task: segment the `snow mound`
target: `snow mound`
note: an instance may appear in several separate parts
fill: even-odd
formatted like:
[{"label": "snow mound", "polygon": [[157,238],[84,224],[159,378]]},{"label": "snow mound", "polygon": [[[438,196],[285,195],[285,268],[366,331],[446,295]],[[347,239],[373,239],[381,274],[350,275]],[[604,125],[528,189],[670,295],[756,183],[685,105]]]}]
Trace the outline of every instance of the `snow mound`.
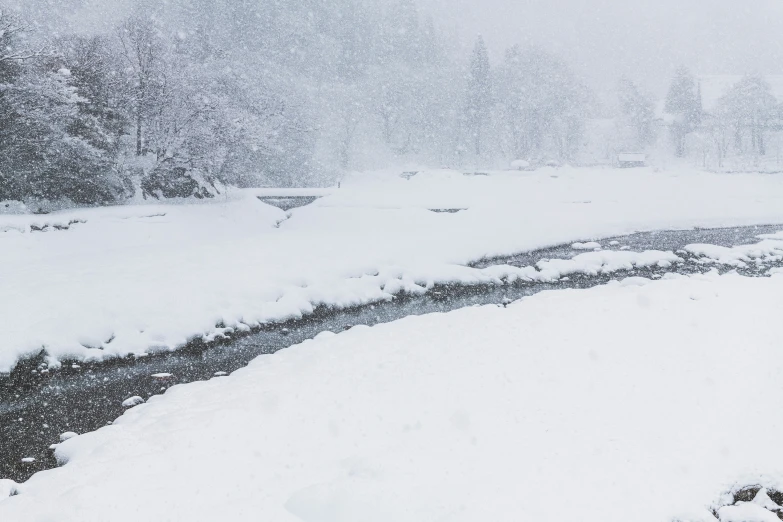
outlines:
[{"label": "snow mound", "polygon": [[0,479],[0,502],[4,499],[13,495],[17,494],[18,490],[18,485],[13,481],[6,479]]},{"label": "snow mound", "polygon": [[539,279],[545,281],[558,279],[566,275],[578,273],[589,275],[593,275],[616,272],[622,270],[630,270],[640,267],[653,266],[668,267],[677,262],[681,262],[682,258],[671,252],[650,250],[642,252],[622,251],[600,251],[581,254],[569,259],[555,259],[537,262],[536,267],[540,270]]},{"label": "snow mound", "polygon": [[142,397],[138,396],[132,396],[122,402],[122,406],[126,408],[130,408],[144,403],[145,401]]},{"label": "snow mound", "polygon": [[29,212],[29,210],[23,202],[11,200],[6,200],[4,201],[0,201],[0,215],[19,214],[25,214]]},{"label": "snow mound", "polygon": [[705,244],[693,244],[685,246],[686,251],[702,258],[702,262],[718,264],[745,268],[750,263],[756,260],[768,262],[783,260],[783,237],[774,239],[768,238],[754,244],[741,245],[732,247],[727,247]]},{"label": "snow mound", "polygon": [[575,250],[592,250],[601,248],[601,244],[597,242],[576,242],[571,245],[571,248]]},{"label": "snow mound", "polygon": [[755,503],[739,503],[734,505],[721,507],[718,511],[718,517],[721,522],[780,522],[781,519],[773,512]]},{"label": "snow mound", "polygon": [[[286,190],[232,190],[202,205],[186,201],[87,209],[62,210],[45,215],[0,215],[0,275],[0,295],[15,297],[0,300],[3,334],[0,340],[0,374],[10,371],[21,357],[36,357],[43,349],[51,367],[64,361],[93,361],[174,350],[193,342],[212,342],[272,322],[301,318],[320,306],[343,308],[387,300],[402,292],[419,293],[442,281],[466,284],[495,281],[495,272],[465,267],[472,262],[592,238],[612,237],[652,229],[721,226],[783,222],[783,177],[752,174],[720,175],[679,169],[657,172],[644,168],[631,176],[608,169],[577,169],[566,166],[556,170],[542,169],[520,176],[518,172],[491,171],[485,176],[466,176],[460,171],[422,169],[410,180],[400,179],[398,170],[375,174],[365,173],[344,179],[341,188],[309,193],[309,197],[323,196],[312,204],[286,213],[259,201],[258,195],[286,195]],[[468,209],[454,214],[436,213],[427,209]]]}]

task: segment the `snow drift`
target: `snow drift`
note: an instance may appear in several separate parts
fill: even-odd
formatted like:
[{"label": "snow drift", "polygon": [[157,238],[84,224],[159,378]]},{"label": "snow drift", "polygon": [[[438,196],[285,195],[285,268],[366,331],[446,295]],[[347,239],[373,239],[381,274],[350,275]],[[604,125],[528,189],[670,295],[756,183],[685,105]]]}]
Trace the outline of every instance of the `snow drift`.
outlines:
[{"label": "snow drift", "polygon": [[713,510],[726,522],[767,519],[745,517],[759,505],[726,509],[721,494],[749,483],[780,489],[783,427],[776,419],[777,404],[783,399],[778,377],[783,369],[778,322],[783,310],[783,276],[759,279],[710,275],[628,285],[612,284],[587,290],[546,292],[504,307],[488,306],[418,317],[369,328],[360,326],[339,335],[328,334],[260,359],[229,377],[178,386],[127,411],[114,425],[67,440],[56,449],[65,466],[37,474],[25,484],[3,486],[19,494],[0,501],[0,520],[80,522],[158,520],[266,520],[300,522],[536,520],[555,522],[576,513],[586,521],[621,522],[715,521]]},{"label": "snow drift", "polygon": [[[679,170],[658,172],[648,169],[625,171],[562,168],[525,172],[492,172],[487,176],[467,176],[455,171],[423,171],[407,181],[394,172],[354,176],[310,206],[286,213],[261,203],[256,196],[279,196],[281,191],[247,190],[203,204],[148,205],[76,210],[40,216],[0,215],[0,295],[12,297],[0,300],[3,334],[0,338],[0,373],[10,370],[20,357],[46,353],[52,366],[62,359],[90,360],[176,349],[195,337],[208,339],[265,322],[301,317],[319,306],[347,307],[390,298],[397,292],[418,292],[438,282],[490,283],[499,281],[498,269],[479,270],[463,266],[470,261],[559,244],[652,229],[758,224],[783,221],[783,178],[777,176],[712,174]],[[503,269],[499,271],[519,278],[536,272]],[[445,209],[466,209],[457,213],[430,212]]]}]

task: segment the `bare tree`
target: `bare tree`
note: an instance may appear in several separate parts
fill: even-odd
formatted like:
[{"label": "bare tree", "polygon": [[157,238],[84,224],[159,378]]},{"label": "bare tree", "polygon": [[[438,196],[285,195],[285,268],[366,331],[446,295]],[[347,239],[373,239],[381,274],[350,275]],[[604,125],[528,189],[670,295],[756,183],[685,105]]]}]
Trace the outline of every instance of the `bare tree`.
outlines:
[{"label": "bare tree", "polygon": [[153,99],[154,89],[159,86],[159,73],[162,69],[163,49],[152,21],[148,18],[132,17],[124,22],[119,28],[118,34],[122,47],[123,55],[132,70],[134,78],[132,87],[135,106],[136,134],[136,155],[140,156],[144,154],[143,128],[147,117],[152,110],[151,106]]},{"label": "bare tree", "polygon": [[24,47],[20,48],[10,45],[21,36],[29,31],[29,27],[15,15],[0,7],[0,63],[7,62],[21,62],[30,60],[44,56],[46,54],[46,47],[35,50]]}]

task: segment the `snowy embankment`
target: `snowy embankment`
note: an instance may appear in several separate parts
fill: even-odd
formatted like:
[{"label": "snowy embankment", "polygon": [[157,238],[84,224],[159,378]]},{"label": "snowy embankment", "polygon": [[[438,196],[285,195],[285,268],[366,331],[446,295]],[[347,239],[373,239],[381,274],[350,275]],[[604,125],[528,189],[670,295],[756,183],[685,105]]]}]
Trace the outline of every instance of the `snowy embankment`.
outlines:
[{"label": "snowy embankment", "polygon": [[778,322],[783,312],[783,279],[709,275],[600,286],[589,290],[546,292],[507,306],[476,307],[329,334],[259,359],[228,377],[174,387],[125,413],[111,426],[62,442],[56,453],[67,465],[37,474],[25,484],[0,483],[0,491],[18,493],[0,502],[0,520],[81,522],[251,520],[304,522],[559,521],[573,515],[590,522],[711,522],[716,509],[723,522],[776,520],[757,503],[719,509],[732,500],[721,494],[744,485],[757,484],[779,489],[783,478],[783,424],[776,420],[777,406],[783,398],[779,377],[783,368]]},{"label": "snowy embankment", "polygon": [[[719,175],[687,171],[549,169],[533,172],[500,172],[470,177],[454,171],[426,171],[406,180],[388,172],[345,179],[340,189],[308,206],[286,213],[261,203],[255,196],[285,195],[267,190],[247,190],[203,204],[149,205],[67,211],[46,216],[0,215],[0,304],[3,332],[0,342],[0,372],[9,371],[20,357],[46,352],[52,365],[63,359],[88,360],[174,349],[201,335],[208,339],[236,330],[245,330],[264,322],[300,317],[320,305],[343,307],[386,299],[401,291],[420,293],[437,282],[490,283],[516,278],[555,277],[564,273],[562,265],[553,271],[504,267],[474,269],[463,266],[470,261],[559,244],[643,230],[783,222],[783,177],[759,175]],[[640,257],[587,253],[567,270],[585,271],[638,262]],[[641,254],[647,263],[673,262],[671,253]]]}]

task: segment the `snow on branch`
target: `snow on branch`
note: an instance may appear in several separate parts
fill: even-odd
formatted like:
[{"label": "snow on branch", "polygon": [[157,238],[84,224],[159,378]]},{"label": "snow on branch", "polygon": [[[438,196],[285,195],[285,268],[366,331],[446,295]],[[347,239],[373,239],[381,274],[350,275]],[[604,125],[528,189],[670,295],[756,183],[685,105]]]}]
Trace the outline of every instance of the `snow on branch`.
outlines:
[{"label": "snow on branch", "polygon": [[46,48],[43,47],[37,50],[23,49],[14,49],[9,45],[15,38],[29,31],[29,27],[13,14],[0,8],[0,45],[0,63],[13,61],[20,62],[42,57],[47,54]]}]

